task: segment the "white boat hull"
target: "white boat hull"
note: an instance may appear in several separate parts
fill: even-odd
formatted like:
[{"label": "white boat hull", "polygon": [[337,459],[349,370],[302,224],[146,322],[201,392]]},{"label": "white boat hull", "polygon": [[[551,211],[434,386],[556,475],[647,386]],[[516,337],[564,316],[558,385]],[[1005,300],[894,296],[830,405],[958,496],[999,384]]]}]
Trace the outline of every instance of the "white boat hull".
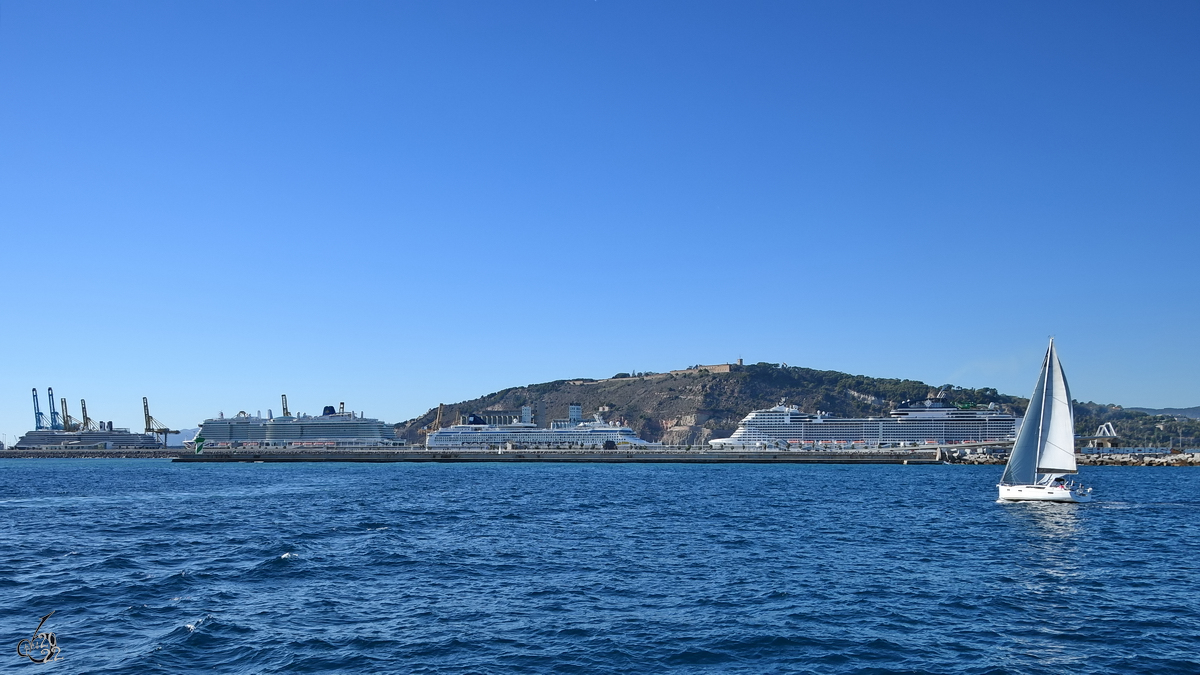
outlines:
[{"label": "white boat hull", "polygon": [[1092,501],[1091,488],[1032,485],[999,485],[999,499],[1006,501],[1044,501],[1074,503],[1084,503]]}]

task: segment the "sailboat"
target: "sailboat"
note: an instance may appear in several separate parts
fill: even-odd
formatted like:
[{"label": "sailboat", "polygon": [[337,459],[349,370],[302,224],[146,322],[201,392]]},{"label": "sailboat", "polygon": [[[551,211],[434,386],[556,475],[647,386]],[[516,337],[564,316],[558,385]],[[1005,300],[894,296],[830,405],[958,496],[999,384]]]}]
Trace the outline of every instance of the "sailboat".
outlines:
[{"label": "sailboat", "polygon": [[1052,337],[1031,400],[998,487],[1000,500],[1021,501],[1088,502],[1092,500],[1092,490],[1067,481],[1064,476],[1077,473],[1074,448],[1074,422],[1069,389]]}]

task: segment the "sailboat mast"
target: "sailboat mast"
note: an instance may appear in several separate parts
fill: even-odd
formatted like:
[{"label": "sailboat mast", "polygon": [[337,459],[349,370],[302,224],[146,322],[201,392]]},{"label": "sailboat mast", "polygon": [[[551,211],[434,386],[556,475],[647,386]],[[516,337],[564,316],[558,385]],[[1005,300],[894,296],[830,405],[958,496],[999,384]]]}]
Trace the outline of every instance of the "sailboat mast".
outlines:
[{"label": "sailboat mast", "polygon": [[1038,445],[1039,449],[1035,461],[1035,480],[1037,474],[1036,470],[1040,463],[1045,439],[1044,426],[1046,418],[1046,412],[1047,398],[1054,398],[1046,396],[1050,380],[1051,371],[1053,367],[1052,360],[1054,353],[1054,340],[1052,336],[1044,361],[1043,374],[1043,380],[1041,384],[1043,394],[1041,402],[1041,409],[1038,421],[1038,437],[1039,441]]}]

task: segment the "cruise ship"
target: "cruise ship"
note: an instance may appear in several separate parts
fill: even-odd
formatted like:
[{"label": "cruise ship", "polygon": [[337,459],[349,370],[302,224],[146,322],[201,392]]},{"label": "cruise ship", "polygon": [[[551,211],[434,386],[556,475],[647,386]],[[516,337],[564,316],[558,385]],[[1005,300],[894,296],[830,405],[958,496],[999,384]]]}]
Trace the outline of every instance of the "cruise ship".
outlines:
[{"label": "cruise ship", "polygon": [[134,433],[127,428],[114,428],[110,422],[101,429],[74,431],[47,429],[37,429],[27,432],[11,448],[15,450],[61,450],[65,451],[88,450],[157,450],[163,447],[159,439],[152,434]]},{"label": "cruise ship", "polygon": [[710,444],[714,449],[781,448],[827,445],[878,447],[1012,440],[1015,436],[1020,420],[990,404],[985,408],[976,407],[962,409],[944,400],[944,392],[920,402],[906,402],[891,411],[888,417],[838,418],[825,415],[801,413],[798,408],[781,403],[773,408],[753,411],[739,422],[738,428],[730,438],[711,440]]},{"label": "cruise ship", "polygon": [[164,447],[157,437],[148,433],[135,433],[127,428],[114,428],[113,423],[94,420],[87,415],[86,402],[81,400],[83,420],[75,419],[66,412],[66,398],[61,399],[62,411],[56,409],[52,387],[47,389],[49,408],[48,416],[41,411],[36,387],[32,389],[35,429],[26,433],[12,446],[12,450],[68,451],[99,450],[157,450]]},{"label": "cruise ship", "polygon": [[581,405],[570,405],[568,419],[553,420],[549,428],[542,428],[532,422],[532,407],[524,406],[521,411],[521,421],[508,424],[486,424],[480,415],[470,415],[465,423],[435,430],[427,436],[426,447],[432,449],[468,448],[475,449],[496,449],[583,448],[612,450],[653,445],[635,435],[631,428],[606,422],[597,414],[590,422],[583,419]]},{"label": "cruise ship", "polygon": [[196,439],[184,443],[185,447],[197,453],[207,450],[330,451],[345,451],[406,445],[405,441],[397,439],[392,426],[377,419],[363,417],[362,413],[346,412],[343,403],[336,409],[332,406],[325,406],[320,416],[289,414],[284,396],[284,415],[274,417],[270,410],[267,416],[251,415],[243,411],[231,417],[220,416],[203,421]]}]

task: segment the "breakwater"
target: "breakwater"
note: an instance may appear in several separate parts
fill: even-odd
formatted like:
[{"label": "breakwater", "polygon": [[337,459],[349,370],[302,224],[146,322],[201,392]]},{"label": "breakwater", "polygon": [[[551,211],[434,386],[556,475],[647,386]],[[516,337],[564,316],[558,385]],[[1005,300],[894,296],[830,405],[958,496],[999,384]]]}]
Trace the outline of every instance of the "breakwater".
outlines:
[{"label": "breakwater", "polygon": [[0,459],[71,458],[109,458],[132,459],[163,458],[173,458],[179,455],[184,449],[178,447],[166,449],[98,449],[74,450],[50,449],[19,449],[7,448],[0,452]]},{"label": "breakwater", "polygon": [[[1081,466],[1200,466],[1200,450],[1176,453],[1164,452],[1142,452],[1076,453],[1076,463]],[[949,462],[959,464],[1004,464],[1007,460],[1007,454],[984,454],[980,453],[958,457],[948,457]]]}]

